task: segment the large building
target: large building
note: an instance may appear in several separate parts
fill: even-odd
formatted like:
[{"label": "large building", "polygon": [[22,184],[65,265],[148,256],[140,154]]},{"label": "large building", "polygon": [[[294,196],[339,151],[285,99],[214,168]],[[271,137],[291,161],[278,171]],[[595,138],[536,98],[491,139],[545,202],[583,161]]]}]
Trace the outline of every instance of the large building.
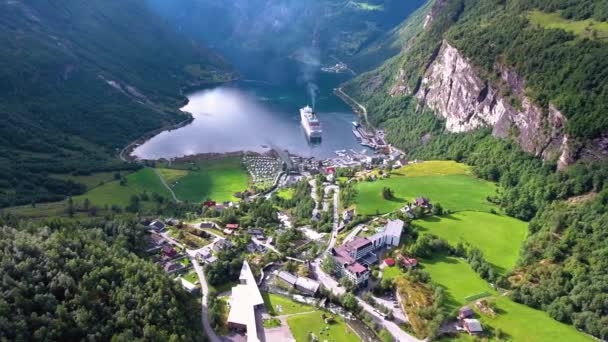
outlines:
[{"label": "large building", "polygon": [[338,270],[341,276],[348,277],[356,286],[364,283],[369,279],[370,273],[370,266],[378,261],[378,256],[373,252],[386,246],[398,246],[404,226],[404,222],[400,220],[389,220],[383,229],[379,231],[371,237],[358,237],[347,243],[331,250],[332,255],[337,264]]},{"label": "large building", "polygon": [[257,330],[258,324],[259,314],[258,310],[264,306],[264,302],[255,280],[254,276],[247,261],[244,260],[239,279],[240,284],[232,288],[232,293],[230,301],[230,310],[228,318],[228,326],[232,329],[246,332],[248,342],[258,342],[262,339],[257,335],[265,333]]}]

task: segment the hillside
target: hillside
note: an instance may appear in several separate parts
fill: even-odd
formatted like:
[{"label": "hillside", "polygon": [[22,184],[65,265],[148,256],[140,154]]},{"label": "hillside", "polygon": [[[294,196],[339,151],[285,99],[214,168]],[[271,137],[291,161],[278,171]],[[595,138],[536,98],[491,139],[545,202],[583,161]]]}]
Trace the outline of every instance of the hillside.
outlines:
[{"label": "hillside", "polygon": [[[147,0],[155,11],[175,24],[181,31],[209,43],[238,64],[247,64],[254,55],[256,62],[272,60],[288,57],[303,50],[326,63],[335,62],[331,56],[352,63],[355,70],[366,70],[381,63],[387,56],[395,55],[399,51],[393,46],[389,48],[382,47],[382,53],[371,53],[367,51],[365,56],[359,59],[358,54],[369,48],[375,51],[374,44],[391,40],[395,37],[394,32],[399,30],[399,26],[409,15],[423,4],[424,0],[401,1],[395,0],[371,0],[365,1],[339,0],[304,1],[300,0],[243,0],[227,1],[189,0],[177,2],[158,0]],[[210,25],[199,25],[202,21]]]},{"label": "hillside", "polygon": [[608,7],[604,1],[436,0],[416,14],[401,33],[404,39],[401,53],[387,61],[377,69],[362,75],[344,86],[344,90],[367,107],[370,123],[386,129],[389,142],[405,150],[411,158],[458,160],[472,165],[474,173],[481,178],[498,182],[502,189],[497,195],[487,198],[502,207],[509,216],[532,221],[522,257],[512,274],[501,282],[501,286],[513,288],[515,300],[546,311],[554,318],[601,338],[607,338],[606,322],[608,307],[604,298],[607,275],[602,254],[607,248],[604,229],[598,222],[605,220],[608,122],[605,115],[608,105],[608,43],[605,39]]},{"label": "hillside", "polygon": [[0,112],[3,118],[0,128],[0,207],[33,202],[57,200],[67,195],[81,193],[84,189],[79,184],[47,176],[56,173],[86,174],[92,170],[111,170],[129,167],[112,160],[117,150],[148,131],[185,120],[187,116],[176,109],[185,101],[179,92],[182,87],[231,78],[229,66],[211,50],[185,39],[176,33],[139,1],[6,1],[0,4],[0,76],[3,80],[0,93]]}]

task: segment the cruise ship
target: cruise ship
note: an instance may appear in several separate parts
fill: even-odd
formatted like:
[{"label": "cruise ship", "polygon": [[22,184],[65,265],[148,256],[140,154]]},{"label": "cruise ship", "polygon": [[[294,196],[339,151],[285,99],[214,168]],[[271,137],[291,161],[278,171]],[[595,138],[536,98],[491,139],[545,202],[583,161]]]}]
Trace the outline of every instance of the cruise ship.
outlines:
[{"label": "cruise ship", "polygon": [[300,109],[301,119],[301,123],[307,135],[311,139],[317,139],[321,138],[322,132],[321,125],[316,115],[313,110],[309,105],[305,107]]}]

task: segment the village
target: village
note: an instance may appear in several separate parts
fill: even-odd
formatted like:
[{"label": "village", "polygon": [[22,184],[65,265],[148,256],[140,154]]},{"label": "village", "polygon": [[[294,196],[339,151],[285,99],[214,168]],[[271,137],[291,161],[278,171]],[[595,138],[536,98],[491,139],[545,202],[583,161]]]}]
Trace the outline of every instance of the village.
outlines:
[{"label": "village", "polygon": [[[190,293],[203,296],[203,316],[214,315],[213,310],[219,310],[220,321],[203,318],[206,331],[213,341],[249,341],[298,340],[286,324],[287,317],[280,315],[286,303],[298,303],[324,313],[326,322],[336,322],[337,315],[348,315],[347,324],[358,321],[339,299],[354,293],[355,306],[362,309],[369,321],[354,331],[359,337],[375,329],[385,331],[396,341],[415,341],[419,340],[400,327],[408,323],[408,316],[398,292],[382,282],[382,274],[397,269],[406,272],[419,266],[416,258],[404,252],[403,245],[409,234],[409,222],[418,215],[430,215],[434,212],[431,200],[421,195],[395,212],[371,218],[358,214],[353,206],[345,208],[339,204],[341,187],[357,180],[371,182],[390,175],[385,171],[423,162],[418,160],[408,161],[399,150],[391,150],[386,153],[365,154],[352,151],[336,151],[336,157],[318,161],[287,154],[288,161],[280,155],[248,156],[243,159],[243,166],[251,175],[253,184],[264,191],[240,193],[241,202],[228,201],[219,203],[210,199],[201,203],[201,217],[187,222],[170,218],[141,221],[149,230],[148,252],[150,257]],[[443,330],[478,335],[483,333],[483,327],[471,309],[464,306]],[[294,212],[301,203],[290,203],[303,200],[300,188],[305,189],[305,200],[311,201],[312,209],[304,220]],[[255,220],[242,220],[252,211],[262,210],[269,201],[277,213]],[[321,340],[324,327],[314,327],[306,334],[309,338]],[[233,273],[235,278],[224,282],[215,279],[226,279]],[[274,305],[272,298],[282,303]]]}]

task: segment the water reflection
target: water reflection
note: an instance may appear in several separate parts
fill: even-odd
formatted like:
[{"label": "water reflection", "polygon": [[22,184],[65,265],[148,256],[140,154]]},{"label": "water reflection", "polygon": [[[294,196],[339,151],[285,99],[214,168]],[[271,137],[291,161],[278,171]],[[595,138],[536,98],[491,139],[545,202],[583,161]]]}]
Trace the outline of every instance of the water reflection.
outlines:
[{"label": "water reflection", "polygon": [[[162,132],[137,148],[133,153],[137,157],[147,159],[169,158],[200,153],[218,153],[244,150],[261,152],[271,147],[287,149],[291,152],[304,156],[327,157],[332,156],[335,150],[352,148],[360,150],[361,146],[357,144],[351,132],[351,121],[356,120],[356,116],[344,105],[339,103],[332,94],[324,94],[319,102],[318,115],[323,125],[323,136],[321,141],[309,141],[300,123],[299,108],[305,105],[306,98],[293,90],[267,84],[247,82],[230,86],[224,86],[196,92],[189,96],[189,103],[182,109],[194,115],[194,121],[189,125],[175,130]],[[324,107],[330,110],[324,112]]]}]

